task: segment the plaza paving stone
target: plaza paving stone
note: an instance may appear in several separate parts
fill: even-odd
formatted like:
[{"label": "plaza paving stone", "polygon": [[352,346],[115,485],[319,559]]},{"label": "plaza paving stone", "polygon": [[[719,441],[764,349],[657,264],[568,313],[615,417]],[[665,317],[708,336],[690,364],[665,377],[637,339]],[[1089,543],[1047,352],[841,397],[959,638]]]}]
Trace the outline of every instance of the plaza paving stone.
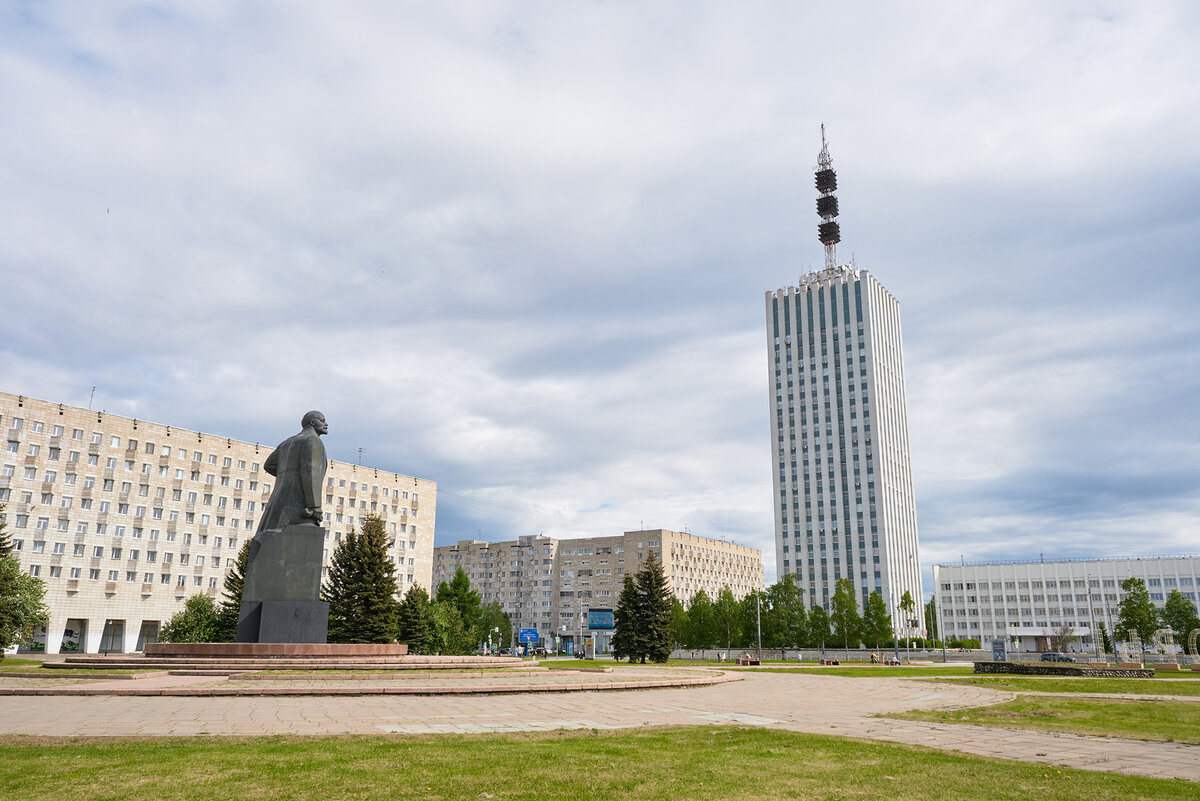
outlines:
[{"label": "plaza paving stone", "polygon": [[[1170,743],[879,718],[880,714],[900,711],[962,708],[1005,702],[1015,693],[966,685],[901,679],[741,672],[739,681],[699,687],[650,689],[627,692],[568,692],[498,695],[380,695],[244,697],[9,696],[0,698],[0,732],[47,736],[269,735],[402,734],[544,731],[564,729],[609,729],[672,725],[745,725],[881,740],[953,750],[1001,758],[1156,777],[1176,777],[1200,782],[1200,746]],[[175,677],[209,681],[208,677]]]}]

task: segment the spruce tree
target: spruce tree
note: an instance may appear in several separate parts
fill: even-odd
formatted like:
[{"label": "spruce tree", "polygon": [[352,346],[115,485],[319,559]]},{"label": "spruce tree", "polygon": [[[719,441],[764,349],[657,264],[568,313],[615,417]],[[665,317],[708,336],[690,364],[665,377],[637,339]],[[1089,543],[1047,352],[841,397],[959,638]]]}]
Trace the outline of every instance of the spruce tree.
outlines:
[{"label": "spruce tree", "polygon": [[216,633],[216,642],[234,642],[243,594],[245,577],[251,540],[247,539],[242,545],[235,559],[234,565],[227,570],[224,580],[222,599],[218,611],[218,621]]},{"label": "spruce tree", "polygon": [[668,587],[662,565],[655,552],[651,550],[644,566],[638,573],[635,582],[639,612],[639,619],[643,650],[639,654],[642,664],[648,659],[653,662],[664,663],[668,660],[671,652],[670,632],[672,607],[671,603],[672,595]]},{"label": "spruce tree", "polygon": [[638,616],[638,594],[633,575],[627,573],[624,578],[624,585],[614,612],[614,628],[610,646],[613,657],[617,660],[628,658],[631,662],[644,650],[640,644]]},{"label": "spruce tree", "polygon": [[414,585],[407,592],[398,609],[398,626],[400,642],[407,643],[409,654],[430,655],[436,650],[430,599],[427,592],[420,586]]},{"label": "spruce tree", "polygon": [[335,549],[322,595],[330,605],[329,641],[335,643],[391,643],[396,636],[397,614],[396,566],[386,551],[388,543],[382,519],[378,515],[368,514],[362,521],[360,532],[350,532]]}]

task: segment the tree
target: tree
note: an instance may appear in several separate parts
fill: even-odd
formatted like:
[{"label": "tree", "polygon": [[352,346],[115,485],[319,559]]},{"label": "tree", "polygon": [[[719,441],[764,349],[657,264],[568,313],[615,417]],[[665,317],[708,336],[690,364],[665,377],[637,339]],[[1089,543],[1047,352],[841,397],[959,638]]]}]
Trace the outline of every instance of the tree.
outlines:
[{"label": "tree", "polygon": [[672,595],[667,583],[661,562],[653,550],[651,550],[642,569],[638,571],[635,581],[638,604],[638,619],[644,650],[640,655],[643,663],[647,660],[657,663],[665,663],[669,658],[671,651],[670,631],[672,606],[671,601]]},{"label": "tree", "polygon": [[682,648],[686,644],[689,621],[687,611],[680,600],[672,596],[672,610],[671,637],[673,642],[677,648]]},{"label": "tree", "polygon": [[[513,625],[510,616],[503,609],[499,602],[493,601],[481,608],[478,630],[476,635],[479,642],[489,642],[489,634],[496,633],[498,637],[495,647],[502,648],[511,646]],[[494,629],[500,629],[495,633]]]},{"label": "tree", "polygon": [[904,615],[904,630],[906,638],[911,639],[911,627],[916,624],[915,613],[915,602],[908,590],[905,590],[900,601],[899,606]]},{"label": "tree", "polygon": [[397,600],[396,566],[387,553],[388,543],[382,519],[378,515],[368,514],[362,521],[360,531],[347,534],[334,551],[322,596],[330,605],[329,641],[335,643],[391,643],[396,636],[398,604]]},{"label": "tree", "polygon": [[714,612],[719,638],[724,640],[726,648],[732,648],[735,641],[740,639],[740,611],[738,602],[734,597],[729,586],[725,584],[722,588],[714,605]]},{"label": "tree", "polygon": [[770,648],[800,647],[807,639],[807,616],[805,611],[803,591],[796,585],[795,574],[786,574],[766,590],[763,608],[763,644]]},{"label": "tree", "polygon": [[398,609],[398,641],[408,644],[408,653],[422,655],[434,654],[437,650],[430,599],[424,588],[414,585],[407,592]]},{"label": "tree", "polygon": [[159,641],[171,643],[183,643],[214,642],[218,628],[218,612],[214,600],[206,595],[199,594],[189,597],[185,602],[184,609],[174,614],[160,630],[158,636]]},{"label": "tree", "polygon": [[7,531],[6,522],[5,505],[0,503],[0,558],[5,558],[12,555],[12,542],[10,536]]},{"label": "tree", "polygon": [[435,601],[430,608],[432,624],[434,653],[460,655],[470,653],[474,644],[474,632],[468,629],[463,620],[457,604],[447,601]]},{"label": "tree", "polygon": [[1108,632],[1103,622],[1099,622],[1098,625],[1101,641],[1101,645],[1104,653],[1115,653],[1114,647]]},{"label": "tree", "polygon": [[0,654],[12,645],[32,636],[34,628],[46,619],[48,612],[44,603],[45,585],[42,580],[24,573],[18,560],[12,556],[0,557]]},{"label": "tree", "polygon": [[441,581],[436,592],[436,603],[451,603],[458,611],[464,629],[474,637],[483,638],[480,630],[481,602],[479,594],[471,589],[470,580],[460,565],[449,582]]},{"label": "tree", "polygon": [[1130,576],[1120,586],[1126,596],[1120,601],[1118,608],[1118,620],[1114,629],[1119,638],[1129,639],[1131,633],[1136,634],[1144,648],[1153,641],[1153,634],[1159,627],[1159,614],[1149,597],[1144,580]]},{"label": "tree", "polygon": [[1073,627],[1065,624],[1059,626],[1052,631],[1049,638],[1049,642],[1051,650],[1057,652],[1065,652],[1070,643],[1076,641],[1078,638]]},{"label": "tree", "polygon": [[1178,590],[1172,590],[1168,596],[1161,615],[1163,623],[1173,631],[1177,643],[1187,648],[1188,638],[1191,631],[1200,628],[1200,619],[1197,615],[1197,609],[1195,603],[1189,599]]},{"label": "tree", "polygon": [[925,627],[929,638],[937,637],[937,612],[935,602],[932,597],[924,606]]},{"label": "tree", "polygon": [[214,642],[231,642],[235,640],[237,624],[240,611],[251,539],[247,539],[238,551],[234,565],[225,573],[222,599],[218,611],[218,624]]},{"label": "tree", "polygon": [[865,641],[871,643],[877,650],[883,641],[890,639],[894,634],[892,627],[892,621],[885,602],[877,591],[872,591],[867,601],[862,620],[862,636]]},{"label": "tree", "polygon": [[844,647],[848,649],[851,642],[857,647],[859,643],[861,624],[856,597],[852,580],[848,578],[837,579],[835,586],[835,591],[830,603],[831,608],[829,617],[834,629],[834,633],[837,638],[843,640]]},{"label": "tree", "polygon": [[688,626],[687,643],[689,647],[699,649],[711,648],[716,644],[717,630],[715,612],[713,605],[706,592],[702,588],[693,595],[688,608]]},{"label": "tree", "polygon": [[744,647],[748,648],[757,646],[760,623],[760,609],[764,620],[769,612],[769,607],[762,592],[753,589],[740,600],[738,613],[740,635],[737,641],[738,647]]},{"label": "tree", "polygon": [[823,651],[825,642],[830,638],[830,621],[828,612],[821,605],[813,605],[808,617],[809,629],[809,647],[820,647]]},{"label": "tree", "polygon": [[619,660],[627,657],[632,663],[644,650],[641,640],[638,618],[638,594],[634,576],[627,573],[624,578],[623,588],[614,611],[614,628],[610,646],[614,659]]}]

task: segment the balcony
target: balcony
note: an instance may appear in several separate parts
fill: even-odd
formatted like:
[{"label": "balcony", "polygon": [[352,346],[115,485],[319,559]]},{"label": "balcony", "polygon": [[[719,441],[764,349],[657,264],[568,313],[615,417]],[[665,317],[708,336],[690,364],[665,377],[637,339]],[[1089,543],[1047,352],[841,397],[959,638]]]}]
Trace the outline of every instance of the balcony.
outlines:
[{"label": "balcony", "polygon": [[117,587],[117,582],[113,581],[108,581],[105,585],[105,593],[109,595],[116,593]]},{"label": "balcony", "polygon": [[154,585],[151,583],[143,583],[141,586],[141,595],[146,596],[151,595],[153,590]]},{"label": "balcony", "polygon": [[67,592],[78,592],[79,579],[68,579],[66,588]]}]

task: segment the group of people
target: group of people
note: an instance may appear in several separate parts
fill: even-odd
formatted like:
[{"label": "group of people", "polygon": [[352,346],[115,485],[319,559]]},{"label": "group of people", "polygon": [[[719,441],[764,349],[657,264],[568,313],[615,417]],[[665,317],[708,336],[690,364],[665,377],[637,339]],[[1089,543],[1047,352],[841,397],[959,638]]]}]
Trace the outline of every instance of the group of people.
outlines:
[{"label": "group of people", "polygon": [[871,652],[870,659],[871,664],[877,664],[881,662],[887,665],[898,666],[901,664],[899,659],[896,657],[885,657],[882,653],[878,655],[874,652]]}]

